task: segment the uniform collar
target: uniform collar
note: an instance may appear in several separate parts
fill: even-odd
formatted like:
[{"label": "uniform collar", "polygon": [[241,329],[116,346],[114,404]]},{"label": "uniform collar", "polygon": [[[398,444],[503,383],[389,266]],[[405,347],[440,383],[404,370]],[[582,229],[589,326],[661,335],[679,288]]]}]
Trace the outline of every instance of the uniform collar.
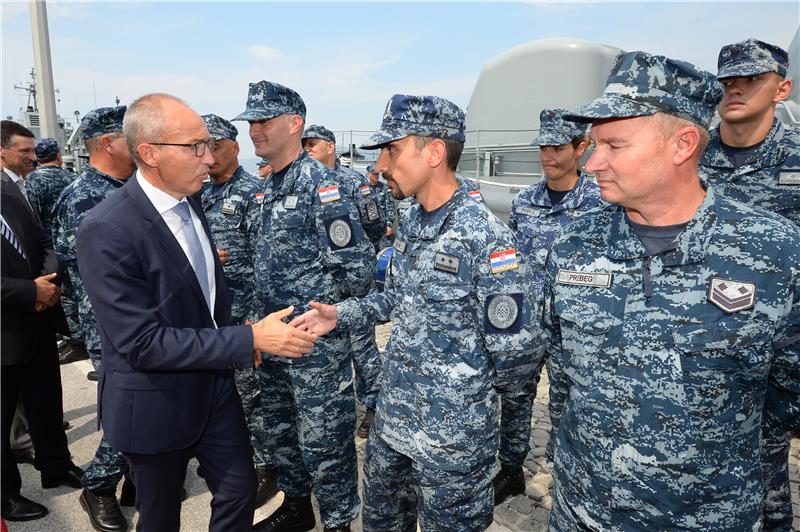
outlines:
[{"label": "uniform collar", "polygon": [[[775,117],[773,123],[767,135],[756,150],[752,153],[750,159],[740,167],[735,169],[739,171],[751,171],[766,167],[779,166],[788,157],[782,142],[785,132],[785,126]],[[701,162],[701,166],[734,169],[734,165],[726,153],[721,140],[718,126],[710,131],[710,139]]]},{"label": "uniform collar", "polygon": [[[113,177],[98,170],[97,168],[90,164],[87,164],[81,175],[88,179],[99,178],[111,182],[114,186],[119,187],[123,186],[126,182],[126,180],[120,180]],[[135,175],[137,173],[136,171],[131,175]]]},{"label": "uniform collar", "polygon": [[[216,197],[227,197],[236,181],[238,181],[244,171],[242,166],[240,164],[231,175],[229,179],[224,183]],[[213,180],[211,183],[212,187],[214,186]]]},{"label": "uniform collar", "polygon": [[475,202],[468,195],[464,187],[460,186],[456,189],[453,195],[438,211],[430,222],[423,225],[421,222],[421,215],[422,207],[418,203],[412,207],[407,226],[405,231],[410,239],[416,239],[429,240],[433,239],[440,233],[443,226],[453,210],[458,206],[467,201]]},{"label": "uniform collar", "polygon": [[[668,248],[657,255],[665,266],[694,263],[703,260],[709,243],[715,232],[717,216],[716,211],[717,198],[712,189],[708,188],[704,199],[682,233],[677,238]],[[622,206],[614,206],[609,225],[609,236],[607,248],[607,256],[612,259],[623,261],[646,257],[647,254],[639,238],[633,230]]]},{"label": "uniform collar", "polygon": [[[305,150],[302,150],[295,160],[287,166],[280,189],[290,191],[292,188],[296,180],[299,173],[294,169],[306,161],[313,161],[324,167],[322,164],[311,158]],[[272,189],[273,196],[280,191]]]},{"label": "uniform collar", "polygon": [[542,208],[550,208],[552,214],[557,213],[565,210],[576,209],[583,203],[586,186],[586,174],[581,172],[575,186],[566,194],[561,202],[555,206],[552,205],[546,186],[547,182],[545,179],[534,185],[531,196],[531,203],[535,206]]}]

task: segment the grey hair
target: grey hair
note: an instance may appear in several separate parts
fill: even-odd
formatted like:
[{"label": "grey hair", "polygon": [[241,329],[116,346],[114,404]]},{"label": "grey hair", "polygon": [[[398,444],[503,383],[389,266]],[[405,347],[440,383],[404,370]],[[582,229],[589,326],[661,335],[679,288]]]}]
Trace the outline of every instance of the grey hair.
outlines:
[{"label": "grey hair", "polygon": [[680,129],[687,127],[693,127],[698,131],[699,139],[698,147],[694,157],[699,160],[706,148],[710,140],[710,135],[707,129],[692,121],[663,112],[658,112],[650,117],[665,139],[669,138],[671,135]]},{"label": "grey hair", "polygon": [[134,161],[140,167],[142,162],[136,149],[140,144],[160,141],[164,130],[163,102],[172,101],[189,107],[184,101],[174,96],[163,93],[151,93],[140,97],[128,106],[123,121],[123,131],[129,150]]}]

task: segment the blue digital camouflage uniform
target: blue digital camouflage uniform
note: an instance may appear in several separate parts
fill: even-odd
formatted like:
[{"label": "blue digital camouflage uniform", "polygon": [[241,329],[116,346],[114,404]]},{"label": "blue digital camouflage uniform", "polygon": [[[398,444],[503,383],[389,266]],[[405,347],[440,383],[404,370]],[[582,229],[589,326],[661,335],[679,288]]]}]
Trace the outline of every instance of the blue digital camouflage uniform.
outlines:
[{"label": "blue digital camouflage uniform", "polygon": [[[397,234],[391,276],[383,293],[373,292],[363,299],[350,299],[338,305],[338,328],[343,331],[359,324],[393,320],[392,336],[385,354],[377,410],[366,447],[363,522],[365,530],[415,530],[417,519],[422,530],[483,530],[491,524],[493,509],[492,475],[498,438],[498,393],[512,392],[523,386],[540,358],[532,352],[534,340],[540,340],[539,329],[534,326],[535,304],[524,273],[525,263],[518,257],[510,230],[483,205],[472,200],[463,186],[458,187],[450,200],[424,224],[420,205],[411,206]],[[428,136],[443,135],[463,142],[463,112],[442,98],[395,95],[387,106],[381,128],[364,148],[416,133]],[[410,117],[403,126],[395,128],[396,118]],[[451,127],[436,127],[443,122]]]},{"label": "blue digital camouflage uniform", "polygon": [[[223,267],[227,285],[231,295],[231,314],[232,324],[241,324],[252,315],[253,301],[255,289],[254,259],[258,227],[260,223],[261,180],[245,171],[240,165],[225,183],[218,187],[211,184],[205,186],[202,192],[201,201],[217,249],[229,252],[227,261]],[[257,466],[271,465],[271,459],[265,447],[265,440],[258,373],[253,367],[236,370],[235,379],[251,435],[251,444],[254,450],[254,461]],[[209,122],[208,115],[204,115],[211,136],[218,140]]]},{"label": "blue digital camouflage uniform", "polygon": [[[800,397],[800,233],[773,214],[745,206],[707,189],[704,200],[677,239],[661,252],[649,256],[620,206],[609,205],[576,219],[554,242],[548,260],[543,313],[549,357],[561,357],[561,371],[551,376],[551,389],[560,388],[559,394],[551,394],[551,420],[557,435],[550,529],[643,530],[760,530],[764,488],[759,454],[763,403],[768,387],[781,391],[795,405]],[[569,120],[586,121],[651,115],[662,110],[707,128],[722,92],[712,76],[689,64],[639,52],[619,55],[602,97],[563,116]],[[553,404],[553,396],[566,398],[561,404]]]},{"label": "blue digital camouflage uniform", "polygon": [[[59,196],[64,189],[76,179],[76,175],[58,166],[40,166],[27,176],[25,185],[29,202],[38,215],[47,234],[53,237],[52,210]],[[61,279],[61,286],[62,292],[61,301],[67,318],[70,337],[69,342],[81,342],[82,334],[78,313],[78,303],[68,275]],[[59,152],[58,146],[53,139],[43,139],[37,144],[35,153],[40,160],[52,161]]]},{"label": "blue digital camouflage uniform", "polygon": [[[334,172],[302,152],[288,168],[279,171],[283,176],[279,187],[275,188],[275,173],[265,184],[262,217],[255,270],[257,286],[256,315],[262,316],[293,304],[298,314],[305,310],[308,300],[335,303],[350,294],[363,294],[368,290],[374,276],[375,266],[369,243],[360,224],[358,211],[346,195],[345,186]],[[319,339],[309,354],[297,360],[266,356],[260,374],[267,448],[276,450],[272,460],[280,471],[279,487],[290,497],[307,496],[313,489],[319,502],[322,521],[328,527],[345,526],[358,516],[360,504],[357,491],[357,470],[354,438],[355,416],[349,336],[345,333],[334,333]],[[252,121],[265,120],[284,114],[305,114],[305,107],[297,92],[277,84],[264,81],[250,85],[246,111],[234,119]]]},{"label": "blue digital camouflage uniform", "polygon": [[[380,177],[375,185],[371,185],[372,191],[378,200],[381,213],[385,221],[386,228],[393,228],[396,217],[396,206],[391,191],[383,179]],[[376,253],[383,249],[392,246],[393,236],[386,236],[384,229],[384,234],[376,247]],[[368,173],[374,172],[374,165],[370,165],[367,169]]]},{"label": "blue digital camouflage uniform", "polygon": [[[101,347],[95,314],[78,270],[76,256],[76,237],[79,225],[89,211],[125,183],[99,171],[88,163],[77,179],[63,190],[53,209],[54,249],[59,260],[65,264],[78,301],[78,310],[86,348],[96,371],[101,372]],[[103,436],[92,462],[85,470],[82,480],[84,488],[91,491],[115,490],[118,482],[127,470],[127,463],[122,453],[113,450]],[[115,108],[102,108],[91,111],[85,115],[81,122],[84,139],[121,131],[122,121],[126,107],[120,106]]]},{"label": "blue digital camouflage uniform", "polygon": [[[782,123],[775,118],[772,127],[748,160],[737,167],[729,158],[721,141],[719,127],[710,131],[711,138],[700,165],[701,177],[714,187],[717,192],[748,205],[759,207],[780,215],[800,226],[800,128]],[[764,414],[762,456],[767,491],[765,495],[765,530],[788,530],[792,526],[793,517],[788,470],[788,458],[791,436],[786,429],[786,420],[800,420],[800,413],[780,401],[780,394],[773,390],[769,390]],[[789,61],[788,54],[779,47],[753,39],[725,46],[719,53],[717,79],[723,79],[736,76],[751,76],[773,71],[785,77]]]},{"label": "blue digital camouflage uniform", "polygon": [[[479,203],[483,203],[483,198],[480,192],[480,184],[475,180],[464,177],[457,173],[456,175],[456,179],[459,185],[464,187],[470,197]],[[415,196],[410,196],[398,201],[397,210],[398,225],[402,223],[404,214],[414,205],[417,203]]]}]

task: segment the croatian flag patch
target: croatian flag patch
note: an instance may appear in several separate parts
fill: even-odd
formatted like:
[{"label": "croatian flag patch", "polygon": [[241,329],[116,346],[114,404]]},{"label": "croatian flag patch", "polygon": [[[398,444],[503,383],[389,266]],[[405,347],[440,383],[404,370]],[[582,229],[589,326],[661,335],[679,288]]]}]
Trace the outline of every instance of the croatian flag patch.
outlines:
[{"label": "croatian flag patch", "polygon": [[483,199],[480,191],[476,190],[472,190],[474,191],[469,191],[468,194],[471,198],[477,202],[483,202]]},{"label": "croatian flag patch", "polygon": [[492,273],[500,273],[508,270],[517,269],[519,266],[516,255],[516,248],[509,248],[504,250],[498,251],[490,254],[490,269]]},{"label": "croatian flag patch", "polygon": [[340,194],[337,185],[331,185],[331,186],[319,188],[318,191],[321,203],[326,203],[336,201],[340,199]]},{"label": "croatian flag patch", "polygon": [[264,194],[259,192],[255,194],[255,199],[256,203],[260,205],[263,204],[264,198]]},{"label": "croatian flag patch", "polygon": [[367,185],[362,185],[359,187],[361,194],[361,195],[365,197],[370,195],[371,194],[371,190],[369,186]]}]

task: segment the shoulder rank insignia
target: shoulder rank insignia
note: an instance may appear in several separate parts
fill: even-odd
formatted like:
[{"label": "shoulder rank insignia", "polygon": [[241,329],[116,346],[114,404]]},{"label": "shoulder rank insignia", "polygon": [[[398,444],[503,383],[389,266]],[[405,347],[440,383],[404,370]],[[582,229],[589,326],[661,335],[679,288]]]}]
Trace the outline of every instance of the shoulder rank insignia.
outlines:
[{"label": "shoulder rank insignia", "polygon": [[290,195],[285,198],[284,203],[284,208],[288,210],[294,210],[297,208],[299,197],[295,195]]},{"label": "shoulder rank insignia", "polygon": [[230,201],[225,201],[222,206],[221,211],[224,214],[228,215],[232,215],[236,213],[236,204]]},{"label": "shoulder rank insignia", "polygon": [[483,199],[480,191],[478,190],[473,190],[468,192],[468,194],[471,198],[477,202],[483,202]]},{"label": "shoulder rank insignia", "polygon": [[264,198],[264,194],[260,192],[259,192],[255,194],[254,199],[255,197],[255,202],[260,205],[263,204]]},{"label": "shoulder rank insignia", "polygon": [[518,268],[519,264],[516,255],[516,248],[510,248],[498,251],[490,254],[490,267],[491,273],[499,273]]},{"label": "shoulder rank insignia", "polygon": [[785,169],[780,171],[778,179],[778,184],[783,185],[800,185],[800,168],[796,169]]},{"label": "shoulder rank insignia", "polygon": [[341,198],[338,187],[335,184],[330,186],[324,187],[318,189],[318,192],[321,203],[327,203],[339,200]]},{"label": "shoulder rank insignia", "polygon": [[459,257],[436,251],[434,259],[434,269],[452,274],[457,274],[459,269],[460,261]]},{"label": "shoulder rank insignia", "polygon": [[359,188],[361,195],[365,197],[371,195],[371,190],[369,185],[360,185]]},{"label": "shoulder rank insignia", "polygon": [[406,247],[406,242],[398,239],[395,239],[393,248],[394,247],[397,252],[402,254],[405,253]]},{"label": "shoulder rank insignia", "polygon": [[731,313],[751,308],[755,302],[756,285],[752,283],[747,283],[733,280],[721,279],[715,277],[711,279],[708,295],[709,301],[722,310],[727,313]]},{"label": "shoulder rank insignia", "polygon": [[556,279],[556,283],[561,284],[583,286],[602,287],[607,288],[611,286],[612,277],[611,273],[592,272],[584,272],[565,270],[559,269]]}]

